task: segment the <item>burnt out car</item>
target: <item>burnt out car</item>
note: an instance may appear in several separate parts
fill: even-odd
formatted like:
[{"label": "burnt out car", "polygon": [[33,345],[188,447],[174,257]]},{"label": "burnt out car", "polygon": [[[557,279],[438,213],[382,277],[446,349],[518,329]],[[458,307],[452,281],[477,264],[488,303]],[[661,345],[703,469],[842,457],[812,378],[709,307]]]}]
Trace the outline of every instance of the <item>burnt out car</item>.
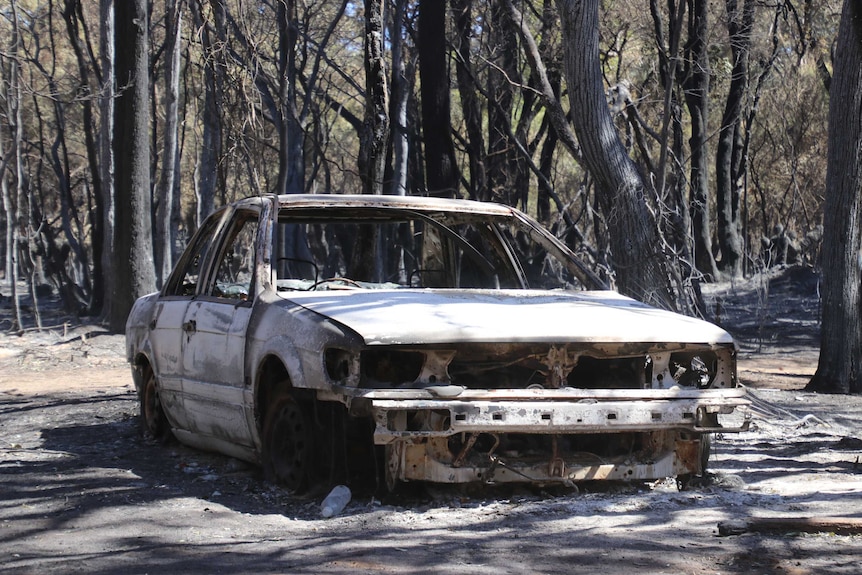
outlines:
[{"label": "burnt out car", "polygon": [[707,322],[657,309],[607,290],[564,244],[526,215],[511,207],[468,201],[396,196],[293,195],[247,198],[220,209],[203,222],[160,292],[138,299],[127,322],[127,347],[146,431],[158,438],[174,436],[183,443],[261,464],[272,478],[293,491],[377,470],[390,488],[404,481],[451,483],[487,482],[574,483],[587,480],[645,480],[676,476],[684,481],[703,472],[709,452],[709,433],[740,431],[746,426],[723,427],[718,418],[748,404],[737,382],[735,343],[727,332]]}]

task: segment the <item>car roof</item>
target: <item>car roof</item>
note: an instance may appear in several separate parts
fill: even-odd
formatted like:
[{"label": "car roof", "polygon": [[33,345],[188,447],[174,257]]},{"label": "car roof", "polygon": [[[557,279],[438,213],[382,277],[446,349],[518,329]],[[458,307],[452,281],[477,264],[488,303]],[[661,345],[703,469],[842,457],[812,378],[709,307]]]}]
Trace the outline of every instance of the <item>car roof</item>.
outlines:
[{"label": "car roof", "polygon": [[310,208],[319,207],[356,208],[367,207],[381,209],[389,208],[422,211],[447,211],[504,216],[511,215],[515,209],[501,204],[468,200],[430,197],[383,195],[341,194],[289,194],[278,196],[279,208]]}]

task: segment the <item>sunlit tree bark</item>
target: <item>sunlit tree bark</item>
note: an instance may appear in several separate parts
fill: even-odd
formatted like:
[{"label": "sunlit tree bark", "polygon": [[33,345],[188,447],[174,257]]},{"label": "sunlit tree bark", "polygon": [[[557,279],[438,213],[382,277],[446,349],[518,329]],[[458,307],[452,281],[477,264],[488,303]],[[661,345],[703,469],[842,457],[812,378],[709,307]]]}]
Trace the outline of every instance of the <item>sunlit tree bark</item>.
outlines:
[{"label": "sunlit tree bark", "polygon": [[101,22],[99,43],[102,74],[99,98],[98,98],[101,121],[99,131],[100,165],[100,173],[102,185],[101,210],[103,243],[100,257],[104,271],[100,284],[100,289],[94,290],[93,307],[101,311],[101,318],[109,319],[113,299],[112,290],[112,279],[115,213],[114,208],[114,174],[113,133],[115,85],[114,62],[115,51],[114,38],[114,0],[101,0],[99,13]]},{"label": "sunlit tree bark", "polygon": [[405,46],[404,20],[407,0],[395,0],[390,34],[392,45],[391,53],[392,65],[391,95],[390,102],[392,109],[390,126],[392,131],[393,151],[392,180],[390,191],[391,195],[406,195],[407,191],[409,147],[409,138],[407,122],[410,85],[406,77],[408,68],[405,61],[407,56]]},{"label": "sunlit tree bark", "polygon": [[155,222],[156,229],[154,243],[157,280],[159,285],[166,279],[173,267],[173,252],[177,237],[177,229],[174,211],[174,195],[179,193],[178,177],[180,172],[178,143],[179,133],[178,113],[180,69],[180,41],[182,25],[182,2],[175,0],[166,0],[165,5],[165,35],[164,104],[164,134],[160,184],[157,190],[157,202]]},{"label": "sunlit tree bark", "polygon": [[564,69],[568,87],[573,121],[587,167],[596,179],[598,200],[608,226],[617,288],[620,292],[666,308],[676,308],[676,302],[670,290],[666,256],[662,251],[655,220],[646,202],[644,183],[636,166],[626,152],[613,124],[607,104],[600,67],[598,24],[599,0],[558,0],[565,45]]}]

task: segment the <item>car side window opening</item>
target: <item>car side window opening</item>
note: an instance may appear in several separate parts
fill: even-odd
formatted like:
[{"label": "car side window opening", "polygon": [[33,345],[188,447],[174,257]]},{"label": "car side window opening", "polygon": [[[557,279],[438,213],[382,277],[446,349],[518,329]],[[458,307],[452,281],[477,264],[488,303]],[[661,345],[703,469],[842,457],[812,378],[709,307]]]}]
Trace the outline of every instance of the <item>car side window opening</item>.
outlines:
[{"label": "car side window opening", "polygon": [[221,217],[211,217],[205,221],[203,226],[195,235],[192,240],[192,247],[184,254],[184,260],[180,261],[166,284],[164,292],[164,296],[192,296],[196,294],[202,271],[201,267],[214,241],[217,228]]},{"label": "car side window opening", "polygon": [[255,245],[258,226],[258,220],[255,213],[242,214],[237,218],[227,236],[218,264],[211,288],[211,294],[217,297],[246,301],[253,292],[253,283],[255,264]]}]

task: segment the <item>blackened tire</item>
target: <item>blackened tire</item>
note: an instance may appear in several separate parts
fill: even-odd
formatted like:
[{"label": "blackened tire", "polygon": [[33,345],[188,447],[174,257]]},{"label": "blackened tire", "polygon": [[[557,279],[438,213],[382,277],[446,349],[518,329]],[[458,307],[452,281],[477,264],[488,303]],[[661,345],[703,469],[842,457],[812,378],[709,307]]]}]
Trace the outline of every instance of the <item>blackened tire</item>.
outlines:
[{"label": "blackened tire", "polygon": [[272,402],[265,418],[262,437],[263,449],[263,465],[267,479],[282,486],[295,493],[304,492],[308,487],[314,459],[314,452],[313,448],[314,438],[311,422],[308,415],[289,393],[283,392]]},{"label": "blackened tire", "polygon": [[142,387],[139,394],[141,427],[144,434],[162,443],[168,443],[173,437],[170,425],[162,404],[158,382],[151,368],[147,366],[144,370]]}]

